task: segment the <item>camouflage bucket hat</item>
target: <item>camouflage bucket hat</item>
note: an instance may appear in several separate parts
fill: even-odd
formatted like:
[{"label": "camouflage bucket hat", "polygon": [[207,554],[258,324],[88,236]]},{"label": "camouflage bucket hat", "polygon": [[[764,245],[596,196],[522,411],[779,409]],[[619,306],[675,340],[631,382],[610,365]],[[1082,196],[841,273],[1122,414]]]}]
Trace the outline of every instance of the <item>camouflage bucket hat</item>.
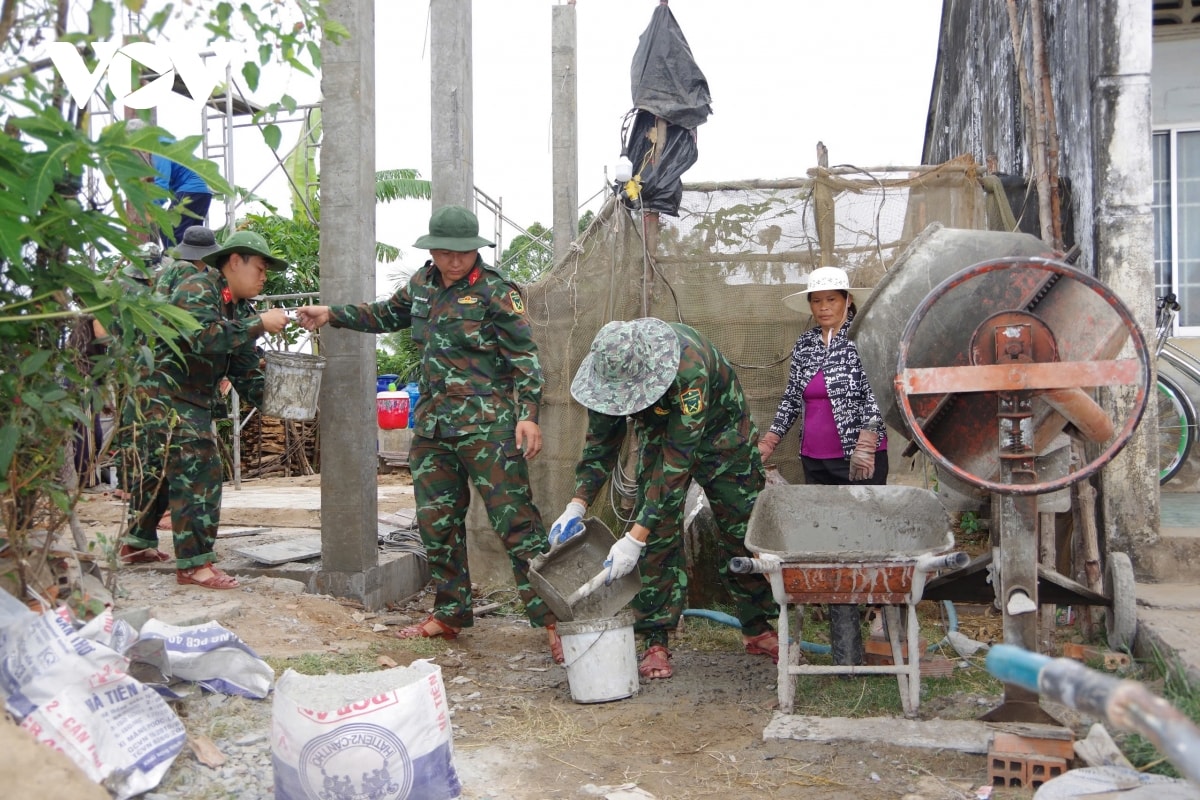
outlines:
[{"label": "camouflage bucket hat", "polygon": [[455,205],[449,205],[438,208],[432,215],[429,224],[429,233],[418,238],[413,246],[427,250],[446,250],[454,252],[469,252],[485,246],[494,246],[493,242],[479,235],[479,224],[476,216],[466,208]]},{"label": "camouflage bucket hat", "polygon": [[265,239],[258,233],[247,230],[241,230],[234,233],[227,238],[220,248],[204,256],[202,260],[207,264],[215,267],[221,258],[232,253],[237,253],[243,255],[259,255],[265,260],[267,269],[286,269],[288,265],[284,260],[272,253]]},{"label": "camouflage bucket hat", "polygon": [[679,367],[680,347],[678,336],[668,323],[655,318],[643,318],[635,320],[610,322],[600,329],[573,379],[570,391],[576,400],[591,410],[614,416],[633,414],[650,406],[663,395],[675,379]]}]

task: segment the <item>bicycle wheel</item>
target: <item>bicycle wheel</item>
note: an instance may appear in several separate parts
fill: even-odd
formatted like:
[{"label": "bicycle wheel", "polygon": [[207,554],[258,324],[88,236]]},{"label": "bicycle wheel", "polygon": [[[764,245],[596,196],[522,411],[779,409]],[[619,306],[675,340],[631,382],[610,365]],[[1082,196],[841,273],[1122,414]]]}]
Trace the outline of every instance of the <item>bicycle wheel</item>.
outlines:
[{"label": "bicycle wheel", "polygon": [[1157,384],[1157,391],[1159,432],[1158,439],[1159,450],[1160,484],[1165,484],[1175,476],[1186,462],[1195,437],[1195,415],[1190,402],[1183,390],[1175,381],[1160,374]]}]

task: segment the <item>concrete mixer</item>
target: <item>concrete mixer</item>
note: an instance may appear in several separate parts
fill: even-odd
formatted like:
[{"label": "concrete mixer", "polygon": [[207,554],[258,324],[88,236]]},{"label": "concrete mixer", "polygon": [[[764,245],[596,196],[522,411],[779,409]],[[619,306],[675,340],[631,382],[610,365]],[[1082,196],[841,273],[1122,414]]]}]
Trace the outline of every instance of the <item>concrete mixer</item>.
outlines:
[{"label": "concrete mixer", "polygon": [[[1037,609],[1043,603],[1105,606],[1109,644],[1115,648],[1131,647],[1136,623],[1132,565],[1126,553],[1107,553],[1105,591],[1095,591],[1038,562],[1039,501],[1088,477],[1110,461],[1129,440],[1147,403],[1151,373],[1145,340],[1128,309],[1104,284],[1066,263],[1037,238],[1026,234],[947,229],[933,224],[912,242],[864,303],[849,333],[857,346],[888,424],[904,434],[936,464],[939,480],[993,498],[993,551],[929,582],[924,598],[996,603],[1003,613],[1005,642],[1038,651]],[[1004,702],[984,719],[1031,722],[1052,722],[1029,691],[1006,685]],[[1125,418],[1114,421],[1094,397],[1099,390],[1122,393]]]}]

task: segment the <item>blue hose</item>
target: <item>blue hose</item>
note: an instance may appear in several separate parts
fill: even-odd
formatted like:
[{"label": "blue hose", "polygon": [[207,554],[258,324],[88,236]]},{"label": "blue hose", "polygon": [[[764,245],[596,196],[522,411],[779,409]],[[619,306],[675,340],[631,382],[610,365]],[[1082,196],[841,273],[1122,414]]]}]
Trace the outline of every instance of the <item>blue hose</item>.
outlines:
[{"label": "blue hose", "polygon": [[[735,617],[726,613],[709,609],[684,609],[683,615],[703,618],[732,627],[741,629],[741,622]],[[818,654],[828,654],[831,650],[830,645],[801,641],[800,646],[802,651]]]}]

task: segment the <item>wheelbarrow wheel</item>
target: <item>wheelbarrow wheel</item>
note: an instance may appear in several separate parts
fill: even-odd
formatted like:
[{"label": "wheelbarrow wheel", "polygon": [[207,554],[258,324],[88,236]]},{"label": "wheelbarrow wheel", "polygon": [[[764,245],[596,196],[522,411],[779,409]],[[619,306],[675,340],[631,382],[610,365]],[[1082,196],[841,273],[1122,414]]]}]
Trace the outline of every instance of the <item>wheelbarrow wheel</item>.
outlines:
[{"label": "wheelbarrow wheel", "polygon": [[1136,609],[1135,579],[1131,561],[1127,553],[1113,552],[1108,554],[1105,572],[1105,586],[1110,602],[1105,614],[1108,647],[1114,650],[1131,651],[1134,643],[1137,622]]}]

